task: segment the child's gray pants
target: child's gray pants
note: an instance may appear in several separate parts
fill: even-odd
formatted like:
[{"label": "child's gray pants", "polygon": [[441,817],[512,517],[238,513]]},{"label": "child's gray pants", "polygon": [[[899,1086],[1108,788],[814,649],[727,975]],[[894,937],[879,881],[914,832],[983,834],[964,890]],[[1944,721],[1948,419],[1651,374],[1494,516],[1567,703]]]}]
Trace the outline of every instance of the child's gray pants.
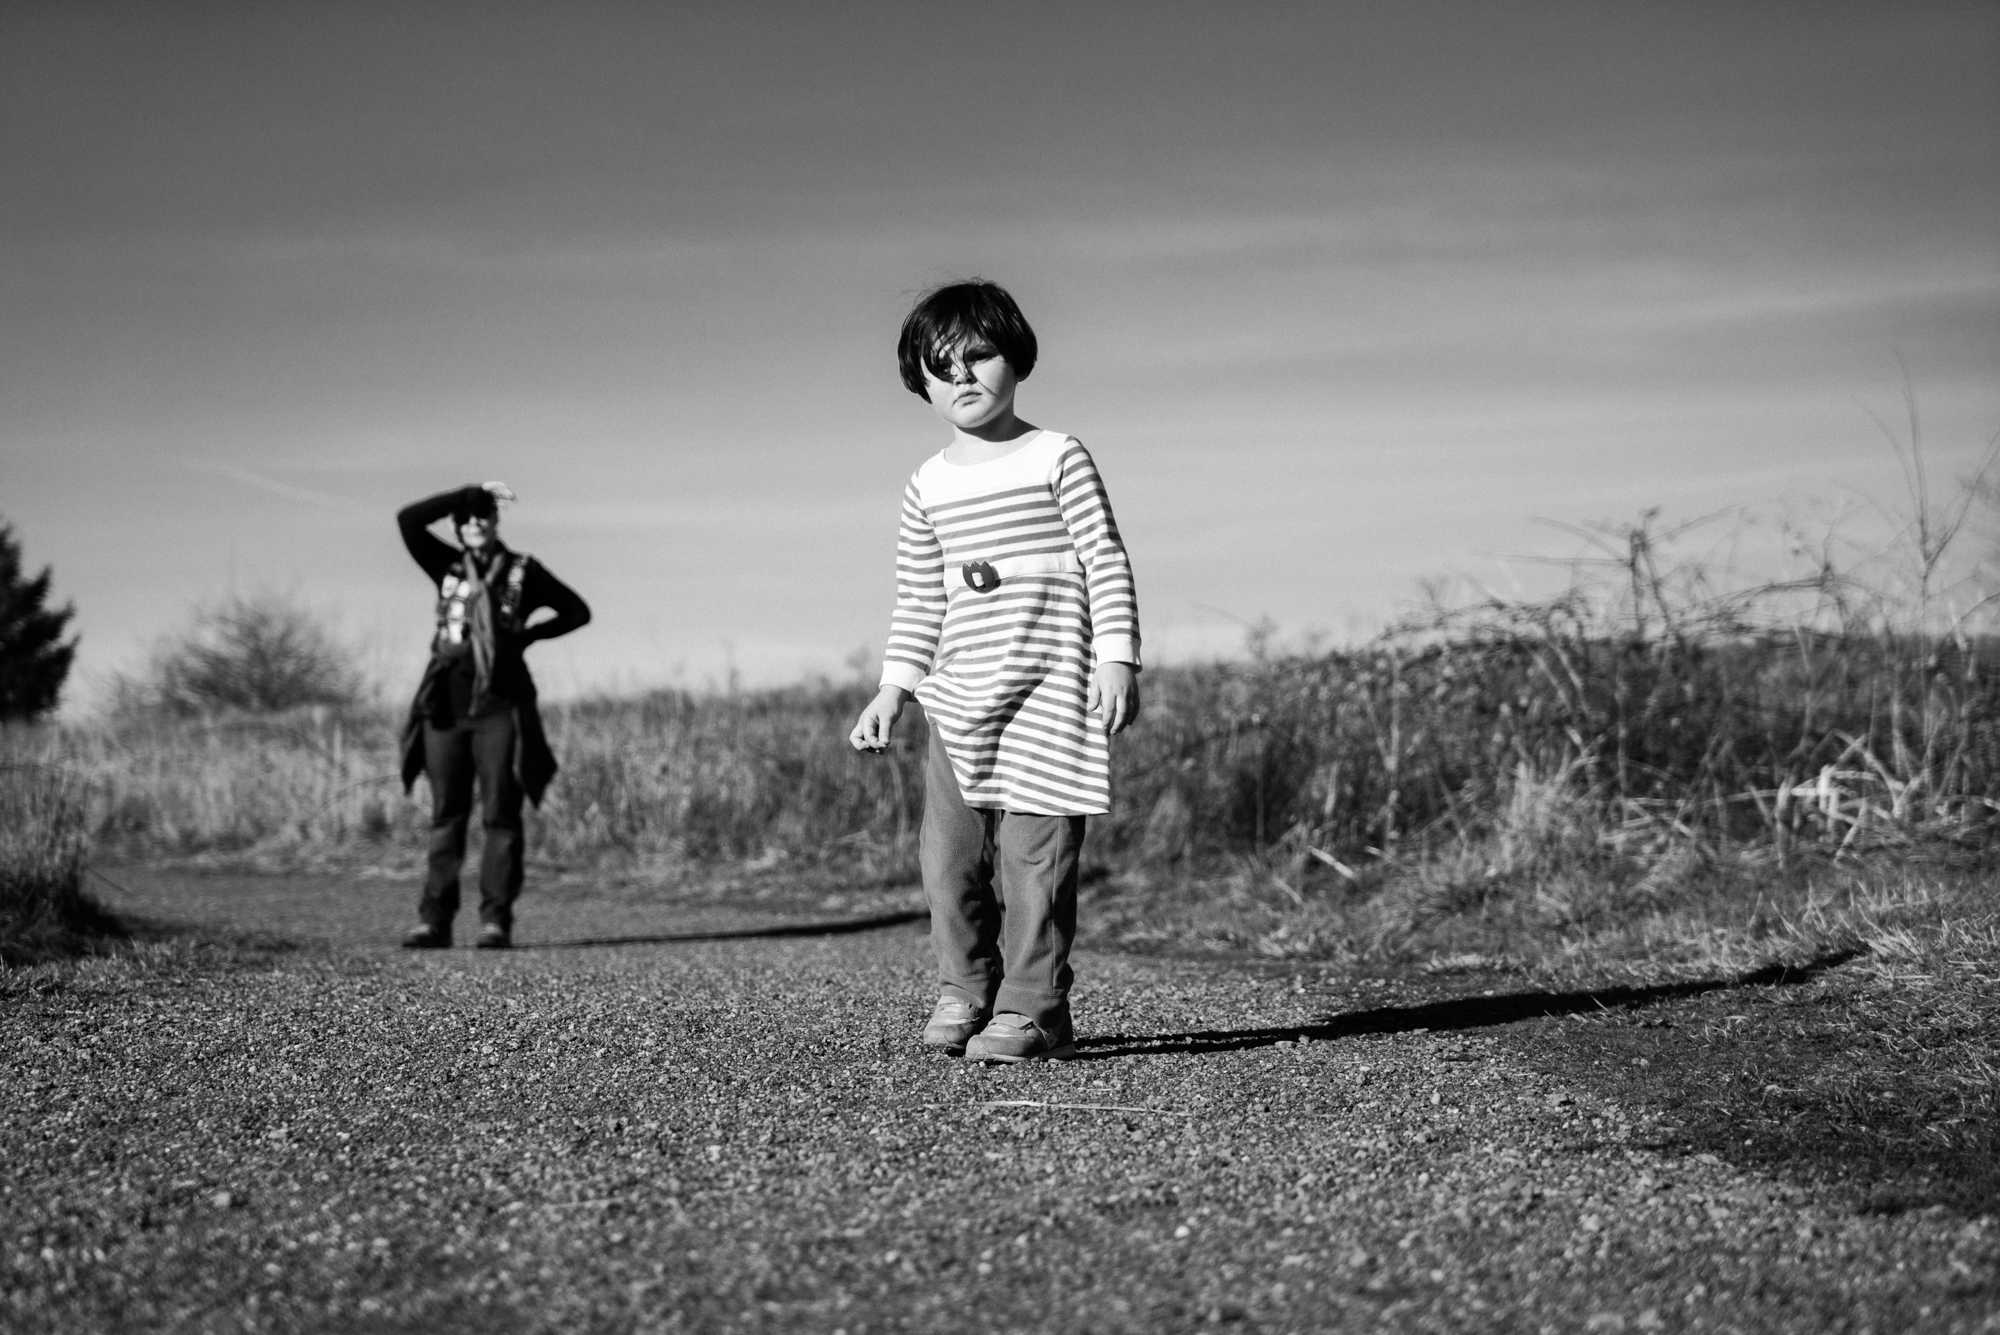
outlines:
[{"label": "child's gray pants", "polygon": [[966,806],[938,732],[932,729],[926,767],[926,799],[920,839],[920,861],[931,917],[931,937],[943,992],[998,1012],[1017,1013],[1046,1024],[1065,1014],[1072,977],[1069,956],[1075,933],[1079,853],[1085,829],[1085,817],[1018,813]]}]

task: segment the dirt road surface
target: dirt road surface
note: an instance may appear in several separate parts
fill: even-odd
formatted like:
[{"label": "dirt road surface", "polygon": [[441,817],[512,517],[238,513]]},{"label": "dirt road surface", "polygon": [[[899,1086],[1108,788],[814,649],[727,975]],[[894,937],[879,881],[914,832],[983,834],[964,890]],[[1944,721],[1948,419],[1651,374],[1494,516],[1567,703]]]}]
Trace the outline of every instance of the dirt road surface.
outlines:
[{"label": "dirt road surface", "polygon": [[0,995],[0,1323],[8,1331],[818,1331],[1955,1331],[2000,1331],[2000,1228],[1939,1210],[1888,1216],[1676,1146],[1670,1128],[1522,1065],[1502,1022],[1546,1001],[1489,982],[1364,980],[1330,970],[1082,953],[1077,962],[1078,1061],[985,1069],[924,1050],[916,1039],[933,994],[923,925],[907,893],[844,909],[679,907],[578,884],[530,893],[512,952],[400,952],[411,894],[399,881],[178,876],[125,869],[107,900],[124,912],[298,943],[217,951],[166,942],[70,971],[16,971]]}]

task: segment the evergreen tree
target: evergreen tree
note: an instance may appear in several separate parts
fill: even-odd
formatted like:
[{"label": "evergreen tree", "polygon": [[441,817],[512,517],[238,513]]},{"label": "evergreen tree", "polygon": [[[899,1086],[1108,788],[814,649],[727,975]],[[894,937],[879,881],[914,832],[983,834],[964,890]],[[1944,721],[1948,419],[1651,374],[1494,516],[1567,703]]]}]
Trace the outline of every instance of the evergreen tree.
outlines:
[{"label": "evergreen tree", "polygon": [[55,707],[77,648],[75,638],[63,642],[61,636],[75,612],[72,604],[53,610],[45,607],[52,574],[47,566],[33,579],[24,579],[20,546],[14,538],[11,525],[0,523],[0,720],[32,718]]}]

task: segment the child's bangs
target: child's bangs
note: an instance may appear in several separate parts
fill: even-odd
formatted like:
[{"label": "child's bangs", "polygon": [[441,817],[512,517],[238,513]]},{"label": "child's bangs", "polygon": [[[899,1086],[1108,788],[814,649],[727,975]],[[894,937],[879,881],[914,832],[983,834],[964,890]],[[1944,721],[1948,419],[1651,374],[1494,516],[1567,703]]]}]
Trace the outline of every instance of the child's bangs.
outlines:
[{"label": "child's bangs", "polygon": [[952,355],[961,345],[976,337],[990,340],[990,336],[978,329],[963,314],[957,314],[936,328],[926,343],[921,359],[924,367],[933,376],[941,380],[950,379]]}]

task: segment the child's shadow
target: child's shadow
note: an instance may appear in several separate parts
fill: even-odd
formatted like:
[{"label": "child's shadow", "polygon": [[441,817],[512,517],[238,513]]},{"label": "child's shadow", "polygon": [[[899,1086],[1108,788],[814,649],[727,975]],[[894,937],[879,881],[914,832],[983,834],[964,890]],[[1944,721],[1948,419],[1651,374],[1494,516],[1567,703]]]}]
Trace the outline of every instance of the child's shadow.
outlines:
[{"label": "child's shadow", "polygon": [[863,917],[826,921],[781,924],[705,931],[630,935],[516,943],[514,950],[552,950],[769,938],[824,936],[855,934],[927,920],[929,915],[926,909],[894,911]]},{"label": "child's shadow", "polygon": [[1304,1025],[1250,1029],[1080,1038],[1075,1060],[1088,1061],[1130,1056],[1235,1052],[1302,1040],[1323,1041],[1365,1034],[1476,1029],[1536,1018],[1589,1012],[1634,1009],[1665,1001],[1739,987],[1796,985],[1857,956],[1858,949],[1825,955],[1798,966],[1774,965],[1735,978],[1561,993],[1532,992],[1457,998],[1418,1005],[1346,1012]]}]

